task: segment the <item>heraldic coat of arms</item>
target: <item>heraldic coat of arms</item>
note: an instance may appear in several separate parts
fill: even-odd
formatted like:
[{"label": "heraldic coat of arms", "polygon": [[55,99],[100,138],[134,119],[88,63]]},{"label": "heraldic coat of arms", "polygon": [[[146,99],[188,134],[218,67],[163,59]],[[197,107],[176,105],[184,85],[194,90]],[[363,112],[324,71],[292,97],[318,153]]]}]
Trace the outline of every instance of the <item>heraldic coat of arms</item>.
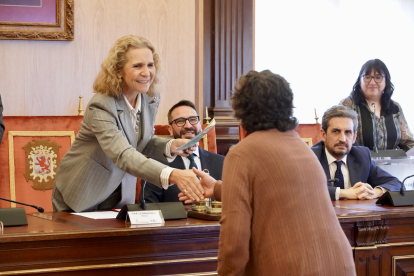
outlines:
[{"label": "heraldic coat of arms", "polygon": [[24,175],[27,181],[32,180],[33,182],[32,188],[36,190],[48,190],[53,188],[54,181],[57,167],[59,162],[58,153],[59,155],[59,149],[61,146],[54,142],[44,139],[40,139],[38,140],[34,140],[26,144],[23,148],[25,151],[26,170]]}]

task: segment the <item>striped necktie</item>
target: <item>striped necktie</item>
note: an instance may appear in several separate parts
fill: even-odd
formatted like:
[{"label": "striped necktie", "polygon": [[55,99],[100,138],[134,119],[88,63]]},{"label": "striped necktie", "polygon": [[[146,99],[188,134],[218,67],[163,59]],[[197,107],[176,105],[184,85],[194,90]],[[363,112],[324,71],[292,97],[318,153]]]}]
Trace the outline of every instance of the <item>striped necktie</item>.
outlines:
[{"label": "striped necktie", "polygon": [[334,182],[336,187],[341,187],[339,188],[344,189],[344,178],[342,173],[341,168],[343,162],[341,161],[333,161],[336,163],[337,167],[337,169],[335,173],[335,178],[339,180]]}]

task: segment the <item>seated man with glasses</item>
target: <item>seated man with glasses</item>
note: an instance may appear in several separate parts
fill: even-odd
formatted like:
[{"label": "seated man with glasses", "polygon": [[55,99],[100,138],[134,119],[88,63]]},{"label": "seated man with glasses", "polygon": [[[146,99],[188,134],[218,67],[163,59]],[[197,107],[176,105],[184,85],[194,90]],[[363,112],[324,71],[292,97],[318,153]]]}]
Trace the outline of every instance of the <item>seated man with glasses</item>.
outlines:
[{"label": "seated man with glasses", "polygon": [[[355,145],[360,146],[365,146],[373,150],[376,145],[378,150],[397,149],[401,149],[407,151],[414,147],[414,138],[403,113],[401,106],[396,102],[391,99],[394,91],[394,86],[391,81],[390,72],[384,63],[378,59],[374,59],[366,62],[362,67],[356,82],[350,95],[339,103],[348,107],[357,112],[359,119],[359,123],[357,131],[358,135],[356,139]],[[373,123],[375,117],[375,128]]]},{"label": "seated man with glasses", "polygon": [[[183,100],[173,106],[168,112],[169,130],[171,136],[178,138],[192,139],[199,133],[202,131],[200,120],[195,106],[191,101]],[[221,180],[224,156],[209,152],[198,147],[192,156],[186,157],[177,156],[174,161],[168,164],[171,167],[179,169],[188,169],[195,167],[200,170],[204,170],[208,171],[210,175],[216,179]],[[142,202],[143,193],[146,203],[161,202],[172,202],[179,201],[178,194],[181,192],[176,185],[172,185],[166,190],[150,183],[145,183],[141,182],[142,187],[139,202]]]}]

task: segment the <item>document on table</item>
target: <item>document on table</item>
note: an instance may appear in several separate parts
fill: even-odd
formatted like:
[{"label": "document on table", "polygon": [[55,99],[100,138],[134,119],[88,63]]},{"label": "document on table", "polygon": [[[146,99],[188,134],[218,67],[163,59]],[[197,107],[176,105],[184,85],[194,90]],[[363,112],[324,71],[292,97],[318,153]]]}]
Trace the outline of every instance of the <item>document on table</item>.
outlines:
[{"label": "document on table", "polygon": [[180,147],[174,150],[173,152],[176,152],[184,150],[196,145],[197,142],[216,124],[214,117],[211,122],[206,126],[206,128],[197,135],[187,143]]},{"label": "document on table", "polygon": [[103,211],[99,212],[88,212],[76,213],[72,213],[72,214],[89,218],[94,219],[116,219],[116,217],[118,214],[118,212],[112,211]]}]

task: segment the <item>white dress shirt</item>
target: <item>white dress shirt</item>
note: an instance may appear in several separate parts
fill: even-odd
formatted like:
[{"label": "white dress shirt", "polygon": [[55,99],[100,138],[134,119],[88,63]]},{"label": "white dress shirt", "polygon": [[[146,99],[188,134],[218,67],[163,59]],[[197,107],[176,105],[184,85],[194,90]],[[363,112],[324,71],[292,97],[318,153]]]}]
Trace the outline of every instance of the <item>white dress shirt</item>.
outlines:
[{"label": "white dress shirt", "polygon": [[[132,107],[132,106],[127,99],[125,95],[123,95],[131,120],[132,125],[134,130],[136,124],[138,111],[139,112],[141,109],[141,99],[140,94],[138,94],[136,103],[135,107]],[[175,169],[170,167],[166,167],[161,171],[160,180],[163,188],[166,189],[170,186],[169,179],[171,172]],[[171,162],[175,159],[176,155],[176,154],[172,155],[170,150],[173,140],[170,140],[166,145],[165,149],[164,154],[167,158],[169,162]]]},{"label": "white dress shirt", "polygon": [[[325,152],[327,159],[329,167],[330,175],[330,179],[334,179],[335,177],[335,173],[337,169],[337,165],[334,161],[342,161],[343,163],[341,167],[341,169],[344,179],[344,189],[348,189],[348,188],[352,187],[351,184],[350,180],[348,167],[346,162],[347,160],[347,155],[346,155],[340,160],[338,160],[331,155],[325,147]],[[335,192],[335,199],[339,201],[340,190],[338,186]]]}]

